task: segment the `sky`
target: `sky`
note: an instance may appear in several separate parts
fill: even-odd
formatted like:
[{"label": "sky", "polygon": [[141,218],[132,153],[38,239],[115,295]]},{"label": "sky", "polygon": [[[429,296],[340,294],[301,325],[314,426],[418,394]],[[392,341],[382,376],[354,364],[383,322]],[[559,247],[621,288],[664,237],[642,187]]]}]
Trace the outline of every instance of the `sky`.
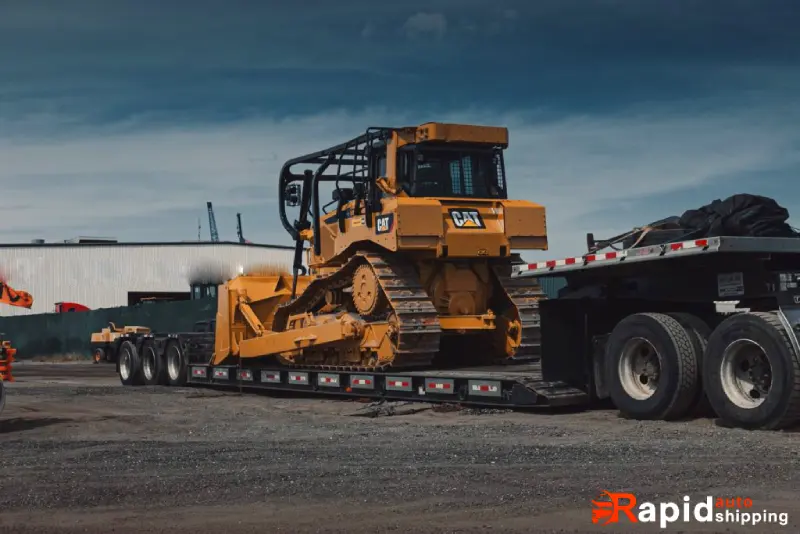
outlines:
[{"label": "sky", "polygon": [[800,211],[800,42],[800,7],[795,0],[669,0],[436,0],[375,3],[371,0],[282,2],[233,0],[73,1],[0,0],[0,196],[6,205],[0,224],[0,242],[57,241],[82,235],[113,237],[123,241],[193,240],[209,236],[205,201],[213,201],[221,239],[236,240],[236,212],[242,213],[245,238],[258,243],[291,244],[276,215],[278,174],[283,161],[356,137],[369,126],[404,126],[433,120],[507,126],[511,136],[506,158],[510,197],[542,203],[547,209],[550,250],[522,253],[530,262],[585,253],[585,233],[607,236],[741,192],[771,196],[791,212]]}]

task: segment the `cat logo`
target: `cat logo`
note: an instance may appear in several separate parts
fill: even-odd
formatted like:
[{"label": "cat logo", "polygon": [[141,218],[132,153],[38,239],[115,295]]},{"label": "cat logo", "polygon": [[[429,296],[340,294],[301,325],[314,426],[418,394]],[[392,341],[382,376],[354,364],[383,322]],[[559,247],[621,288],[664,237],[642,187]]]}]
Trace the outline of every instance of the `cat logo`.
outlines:
[{"label": "cat logo", "polygon": [[484,229],[485,227],[484,222],[478,210],[472,209],[450,209],[449,212],[452,220],[456,228],[473,229]]},{"label": "cat logo", "polygon": [[388,214],[376,217],[376,234],[383,234],[388,233],[392,230],[393,220],[393,214]]}]

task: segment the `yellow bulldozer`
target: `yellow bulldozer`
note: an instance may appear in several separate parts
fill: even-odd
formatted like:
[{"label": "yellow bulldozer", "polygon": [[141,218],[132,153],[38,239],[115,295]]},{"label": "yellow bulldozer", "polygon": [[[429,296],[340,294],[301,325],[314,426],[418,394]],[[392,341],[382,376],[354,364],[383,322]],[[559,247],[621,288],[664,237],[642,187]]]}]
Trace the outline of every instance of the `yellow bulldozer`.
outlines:
[{"label": "yellow bulldozer", "polygon": [[[284,227],[296,243],[293,273],[241,275],[220,286],[213,365],[249,358],[274,358],[283,365],[332,370],[373,370],[490,363],[537,359],[540,344],[538,300],[543,294],[536,279],[511,278],[513,264],[523,262],[512,250],[547,250],[545,208],[533,202],[509,199],[503,152],[508,146],[508,129],[498,127],[425,122],[421,126],[368,128],[365,134],[337,146],[287,161],[279,178],[279,216]],[[327,188],[332,200],[323,205],[322,194]],[[290,221],[289,210],[297,212]]]}]

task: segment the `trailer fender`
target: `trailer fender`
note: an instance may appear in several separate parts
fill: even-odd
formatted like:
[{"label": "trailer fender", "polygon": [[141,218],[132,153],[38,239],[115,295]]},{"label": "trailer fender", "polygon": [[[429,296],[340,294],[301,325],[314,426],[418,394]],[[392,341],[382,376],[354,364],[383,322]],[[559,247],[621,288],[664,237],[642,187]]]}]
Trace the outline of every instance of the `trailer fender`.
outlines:
[{"label": "trailer fender", "polygon": [[777,312],[777,316],[782,325],[789,340],[794,350],[796,362],[800,366],[800,341],[798,341],[797,332],[800,332],[800,306],[796,307],[792,306],[781,306]]}]

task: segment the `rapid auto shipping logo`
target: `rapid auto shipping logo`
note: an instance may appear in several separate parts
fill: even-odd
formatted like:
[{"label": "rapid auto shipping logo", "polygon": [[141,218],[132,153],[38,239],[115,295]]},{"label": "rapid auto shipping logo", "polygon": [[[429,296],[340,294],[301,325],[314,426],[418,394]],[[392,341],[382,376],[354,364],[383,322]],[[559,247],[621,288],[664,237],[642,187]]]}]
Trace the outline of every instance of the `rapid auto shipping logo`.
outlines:
[{"label": "rapid auto shipping logo", "polygon": [[603,491],[598,500],[592,500],[592,520],[594,524],[608,525],[618,523],[622,520],[632,523],[659,523],[660,528],[664,529],[670,524],[680,520],[685,523],[696,521],[702,523],[733,523],[741,525],[775,524],[788,525],[788,514],[773,512],[751,510],[754,504],[750,498],[729,498],[708,496],[703,500],[693,504],[689,496],[683,496],[681,505],[675,502],[643,502],[637,505],[637,500],[634,494]]},{"label": "rapid auto shipping logo", "polygon": [[485,225],[479,211],[474,209],[450,209],[449,212],[454,225],[458,228],[472,228],[481,229],[485,228]]}]

